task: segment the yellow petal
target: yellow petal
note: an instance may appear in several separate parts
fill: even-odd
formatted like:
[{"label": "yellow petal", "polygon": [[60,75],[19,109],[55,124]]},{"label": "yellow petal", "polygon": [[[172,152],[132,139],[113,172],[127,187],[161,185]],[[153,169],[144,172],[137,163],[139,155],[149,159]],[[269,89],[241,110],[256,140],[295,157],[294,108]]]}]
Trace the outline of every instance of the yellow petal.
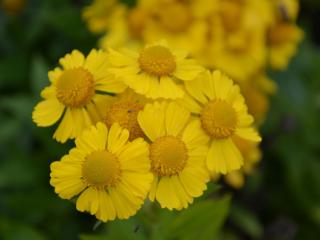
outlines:
[{"label": "yellow petal", "polygon": [[73,127],[74,129],[74,124],[71,112],[69,108],[67,108],[65,113],[57,129],[54,134],[53,138],[62,143],[66,142],[69,138],[74,138],[73,131],[74,133]]},{"label": "yellow petal", "polygon": [[182,207],[179,200],[171,181],[171,178],[169,177],[161,177],[159,181],[156,193],[156,199],[160,204],[162,208],[167,208],[170,210],[177,209],[181,209]]},{"label": "yellow petal", "polygon": [[116,153],[122,150],[123,146],[125,145],[128,140],[129,136],[129,131],[126,129],[122,129],[118,123],[114,123],[111,127],[109,131],[108,137],[108,141],[107,148],[110,152],[115,153]]},{"label": "yellow petal", "polygon": [[57,99],[54,98],[52,99],[45,100],[37,104],[32,114],[32,118],[35,123],[40,127],[45,127],[50,126],[57,122],[60,118],[64,110],[64,105],[60,103]]},{"label": "yellow petal", "polygon": [[196,119],[189,123],[185,129],[182,136],[182,140],[186,143],[188,149],[191,150],[197,147],[207,145],[207,144],[209,141],[209,137],[203,130],[199,119]]},{"label": "yellow petal", "polygon": [[156,174],[155,176],[154,174],[153,179],[150,189],[149,196],[148,196],[150,200],[151,201],[153,202],[155,200],[157,188],[158,186],[159,178]]},{"label": "yellow petal", "polygon": [[108,49],[110,62],[113,66],[120,67],[128,66],[133,64],[137,61],[136,60],[132,58],[125,54],[122,54],[121,52],[113,50],[113,49],[110,48]]},{"label": "yellow petal", "polygon": [[92,187],[89,187],[81,194],[77,200],[76,205],[77,210],[81,212],[87,211],[91,213],[93,215],[97,213],[99,208],[99,201],[98,194],[98,190]]},{"label": "yellow petal", "polygon": [[185,60],[178,61],[176,71],[172,74],[176,77],[181,80],[186,81],[194,80],[204,69],[200,66],[197,65],[194,60],[188,59],[183,59]]},{"label": "yellow petal", "polygon": [[160,103],[156,102],[153,104],[148,104],[145,106],[143,111],[139,112],[138,117],[138,121],[141,128],[148,138],[152,141],[153,141],[159,137],[163,136],[165,133],[165,128],[164,124],[165,112],[166,103]]},{"label": "yellow petal", "polygon": [[121,183],[119,183],[116,187],[109,190],[109,193],[117,213],[117,216],[121,219],[127,219],[131,216],[135,214],[140,208],[144,200],[144,198],[135,196],[131,190],[126,186]]},{"label": "yellow petal", "polygon": [[116,217],[116,212],[112,201],[110,196],[109,196],[105,190],[101,190],[99,191],[98,192],[99,204],[99,208],[97,214],[96,212],[96,217],[100,220],[104,222],[111,220],[114,220]]},{"label": "yellow petal", "polygon": [[51,85],[52,86],[45,87],[41,92],[41,97],[45,99],[51,99],[56,97],[56,90],[55,86]]},{"label": "yellow petal", "polygon": [[74,126],[73,130],[75,131],[73,133],[75,138],[81,135],[83,131],[84,130],[88,128],[88,127],[92,125],[92,122],[88,113],[86,109],[84,108],[72,108],[71,111],[72,116],[74,123],[73,121]]},{"label": "yellow petal", "polygon": [[[201,196],[206,189],[207,189],[206,184],[209,179],[208,174],[208,172],[207,174],[203,168],[203,171],[200,167],[200,171],[193,171],[194,168],[188,168],[184,170],[179,174],[179,178],[184,188],[189,195],[193,197],[197,197]],[[203,177],[203,173],[206,177],[204,181]]]},{"label": "yellow petal", "polygon": [[91,127],[83,131],[81,135],[77,139],[76,137],[75,143],[78,149],[79,149],[88,155],[94,151],[98,151],[105,150],[105,148],[107,140],[107,136],[108,132],[106,127],[103,123],[98,123],[96,127],[95,126],[91,126]]},{"label": "yellow petal", "polygon": [[162,77],[161,76],[160,81],[157,87],[157,93],[155,94],[149,93],[150,97],[155,99],[156,98],[174,99],[181,98],[184,96],[184,92],[181,87],[176,84],[170,77]]},{"label": "yellow petal", "polygon": [[79,51],[77,50],[73,50],[70,54],[66,54],[65,57],[64,57],[59,60],[60,64],[64,67],[64,69],[76,68],[77,67],[83,66],[84,62],[85,59],[83,54]]},{"label": "yellow petal", "polygon": [[261,140],[261,138],[255,129],[251,127],[246,127],[248,128],[239,128],[237,129],[235,134],[244,139],[249,140],[255,142],[260,142]]},{"label": "yellow petal", "polygon": [[177,103],[171,102],[167,107],[165,114],[165,118],[166,134],[168,135],[177,136],[184,128],[188,121],[190,116],[190,114],[186,109],[181,106],[180,107]]},{"label": "yellow petal", "polygon": [[126,144],[121,152],[118,157],[120,162],[121,162],[121,168],[123,171],[140,172],[146,172],[150,170],[149,152],[149,148],[148,145],[143,139],[139,138],[140,139],[135,139],[135,140]]},{"label": "yellow petal", "polygon": [[207,165],[209,170],[213,172],[225,174],[235,170],[238,170],[243,164],[243,158],[240,152],[231,139],[227,139],[223,140],[213,140],[208,153],[207,158]]},{"label": "yellow petal", "polygon": [[51,83],[55,85],[56,82],[59,78],[63,72],[61,68],[59,67],[57,67],[53,70],[48,72],[48,77]]}]

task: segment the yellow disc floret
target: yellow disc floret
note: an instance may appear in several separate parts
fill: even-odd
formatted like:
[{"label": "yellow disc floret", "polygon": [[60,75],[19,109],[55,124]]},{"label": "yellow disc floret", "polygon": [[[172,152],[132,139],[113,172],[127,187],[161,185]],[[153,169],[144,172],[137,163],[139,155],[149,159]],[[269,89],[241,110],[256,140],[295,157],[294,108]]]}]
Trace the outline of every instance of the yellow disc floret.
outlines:
[{"label": "yellow disc floret", "polygon": [[70,69],[65,70],[57,81],[57,86],[56,84],[57,89],[56,93],[57,99],[67,107],[75,108],[82,107],[88,103],[95,94],[95,85],[93,77],[91,73],[81,67]]},{"label": "yellow disc floret", "polygon": [[121,176],[120,163],[115,155],[107,151],[98,151],[90,154],[83,163],[82,170],[83,177],[87,184],[94,187],[109,187],[114,186],[119,180]]},{"label": "yellow disc floret", "polygon": [[150,46],[152,47],[148,47],[141,51],[138,61],[139,65],[142,70],[150,75],[159,77],[171,75],[175,70],[176,68],[176,63],[175,58],[168,48],[167,48],[163,46]]},{"label": "yellow disc floret", "polygon": [[188,157],[187,149],[185,145],[179,138],[171,136],[165,136],[159,138],[152,143],[150,147],[151,170],[160,176],[171,176],[177,174],[183,170],[186,165]]},{"label": "yellow disc floret", "polygon": [[106,116],[104,120],[105,124],[109,127],[111,127],[113,123],[119,123],[120,126],[129,130],[130,135],[129,140],[131,140],[135,139],[139,137],[143,137],[144,135],[138,123],[137,118],[139,111],[143,109],[142,105],[136,102],[128,100],[121,100],[113,103],[108,106]]},{"label": "yellow disc floret", "polygon": [[221,100],[214,100],[207,103],[203,108],[201,112],[201,123],[203,128],[207,134],[215,138],[220,139],[227,138],[233,135],[236,128],[237,122],[237,115],[233,107],[228,102]]}]

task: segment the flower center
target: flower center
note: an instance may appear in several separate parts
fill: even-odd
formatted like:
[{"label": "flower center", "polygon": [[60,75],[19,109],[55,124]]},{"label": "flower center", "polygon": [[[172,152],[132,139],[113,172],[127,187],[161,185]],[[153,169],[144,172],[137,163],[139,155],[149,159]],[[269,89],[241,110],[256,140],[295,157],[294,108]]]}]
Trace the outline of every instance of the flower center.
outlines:
[{"label": "flower center", "polygon": [[82,172],[84,179],[90,186],[99,187],[110,187],[115,185],[119,181],[121,172],[120,167],[120,163],[115,155],[107,151],[99,151],[91,153],[89,156],[88,155],[82,167]]},{"label": "flower center", "polygon": [[242,1],[225,1],[221,3],[221,15],[222,21],[224,26],[227,31],[234,31],[238,29],[241,22],[240,20],[242,16],[242,9],[245,7],[241,6]]},{"label": "flower center", "polygon": [[60,77],[57,82],[57,89],[56,93],[57,99],[67,107],[75,108],[82,107],[88,103],[95,94],[95,85],[93,77],[91,73],[84,69],[80,67],[76,68],[65,70]]},{"label": "flower center", "polygon": [[188,156],[187,151],[185,144],[181,140],[176,137],[170,136],[165,136],[157,139],[150,145],[150,151],[151,167],[152,171],[161,176],[171,176],[177,174],[183,170],[186,165]]},{"label": "flower center", "polygon": [[130,12],[127,19],[128,23],[128,27],[130,32],[133,37],[141,37],[142,33],[146,23],[147,23],[149,15],[147,11],[146,11],[142,8],[140,8],[136,7],[138,8],[133,8]]},{"label": "flower center", "polygon": [[270,45],[280,45],[289,41],[290,41],[295,38],[295,26],[289,23],[279,23],[271,28],[268,33],[268,41]]},{"label": "flower center", "polygon": [[165,47],[161,46],[154,46],[146,48],[145,49],[141,51],[138,61],[141,69],[150,75],[159,77],[163,76],[167,76],[171,74],[175,71],[176,67],[176,63],[175,58],[171,52]]},{"label": "flower center", "polygon": [[158,16],[161,23],[168,31],[175,32],[182,32],[186,30],[190,24],[192,20],[192,15],[190,9],[185,5],[181,3],[170,3],[163,5],[159,11]]},{"label": "flower center", "polygon": [[143,109],[142,105],[133,101],[127,100],[124,100],[113,103],[107,107],[107,112],[106,116],[104,120],[105,124],[109,127],[111,127],[113,123],[119,123],[120,126],[129,130],[130,135],[129,140],[133,140],[139,137],[143,137],[144,135],[138,123],[137,118],[139,111]]},{"label": "flower center", "polygon": [[230,104],[225,101],[221,100],[214,100],[207,103],[203,108],[201,112],[201,118],[200,116],[202,126],[206,133],[211,136],[218,139],[227,138],[231,136],[234,132],[236,128],[237,122],[237,117],[236,113],[234,109]]}]

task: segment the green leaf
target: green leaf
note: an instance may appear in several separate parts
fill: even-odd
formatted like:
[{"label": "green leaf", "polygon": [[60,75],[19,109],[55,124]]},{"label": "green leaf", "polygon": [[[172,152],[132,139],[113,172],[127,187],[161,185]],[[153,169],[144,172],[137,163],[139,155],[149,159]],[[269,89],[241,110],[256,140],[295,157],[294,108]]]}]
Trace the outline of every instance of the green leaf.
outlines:
[{"label": "green leaf", "polygon": [[233,206],[231,212],[230,217],[233,222],[243,231],[254,239],[261,239],[262,234],[263,232],[263,228],[261,224],[255,215],[247,210],[247,209],[236,206]]},{"label": "green leaf", "polygon": [[229,208],[230,200],[230,195],[222,199],[216,200],[207,200],[199,202],[191,206],[187,209],[177,214],[171,214],[171,216],[166,216],[163,220],[162,218],[163,223],[154,234],[155,235],[153,239],[176,239],[191,240],[195,239],[200,240],[214,239],[218,233],[224,222],[227,216]]},{"label": "green leaf", "polygon": [[43,57],[39,56],[35,56],[32,61],[31,68],[31,85],[32,91],[35,96],[39,96],[41,91],[44,87],[48,85],[49,82],[47,77],[48,67]]}]

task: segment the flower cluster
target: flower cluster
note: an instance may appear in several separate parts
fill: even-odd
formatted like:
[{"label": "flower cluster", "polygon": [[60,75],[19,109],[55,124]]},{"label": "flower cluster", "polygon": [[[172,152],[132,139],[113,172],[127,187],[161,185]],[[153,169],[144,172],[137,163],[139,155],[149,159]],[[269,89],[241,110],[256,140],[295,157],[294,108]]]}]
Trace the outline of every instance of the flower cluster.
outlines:
[{"label": "flower cluster", "polygon": [[[266,74],[266,69],[284,70],[297,51],[297,47],[303,36],[303,31],[295,24],[299,10],[299,0],[199,0],[195,1],[187,0],[136,0],[134,6],[130,7],[117,0],[110,1],[94,0],[92,4],[84,9],[83,16],[91,32],[104,34],[99,43],[101,48],[105,49],[126,47],[140,52],[144,45],[165,38],[172,47],[186,49],[195,60],[208,69],[213,70],[221,70],[233,79],[239,86],[248,106],[249,113],[253,115],[258,125],[263,123],[269,108],[269,96],[276,92],[277,86]],[[253,152],[259,151],[258,146],[251,147]],[[139,89],[138,93],[142,93],[143,89]],[[154,92],[149,94],[156,96]],[[176,94],[181,96],[181,92]]]},{"label": "flower cluster", "polygon": [[119,49],[93,50],[86,56],[76,50],[60,59],[61,66],[49,72],[50,85],[41,92],[43,100],[36,105],[32,116],[35,123],[42,128],[56,124],[56,130],[53,136],[57,141],[63,143],[70,139],[75,139],[75,147],[59,160],[51,164],[50,184],[55,188],[55,192],[63,199],[76,198],[76,210],[89,212],[101,221],[120,219],[126,219],[133,215],[140,209],[146,198],[159,203],[162,208],[181,210],[188,207],[195,198],[202,195],[211,176],[215,174],[227,174],[240,169],[244,165],[246,154],[243,142],[255,145],[262,140],[253,125],[254,119],[248,112],[248,108],[238,86],[228,77],[219,70],[211,71],[201,66],[185,51],[171,48],[164,40],[145,46],[140,50]]}]

